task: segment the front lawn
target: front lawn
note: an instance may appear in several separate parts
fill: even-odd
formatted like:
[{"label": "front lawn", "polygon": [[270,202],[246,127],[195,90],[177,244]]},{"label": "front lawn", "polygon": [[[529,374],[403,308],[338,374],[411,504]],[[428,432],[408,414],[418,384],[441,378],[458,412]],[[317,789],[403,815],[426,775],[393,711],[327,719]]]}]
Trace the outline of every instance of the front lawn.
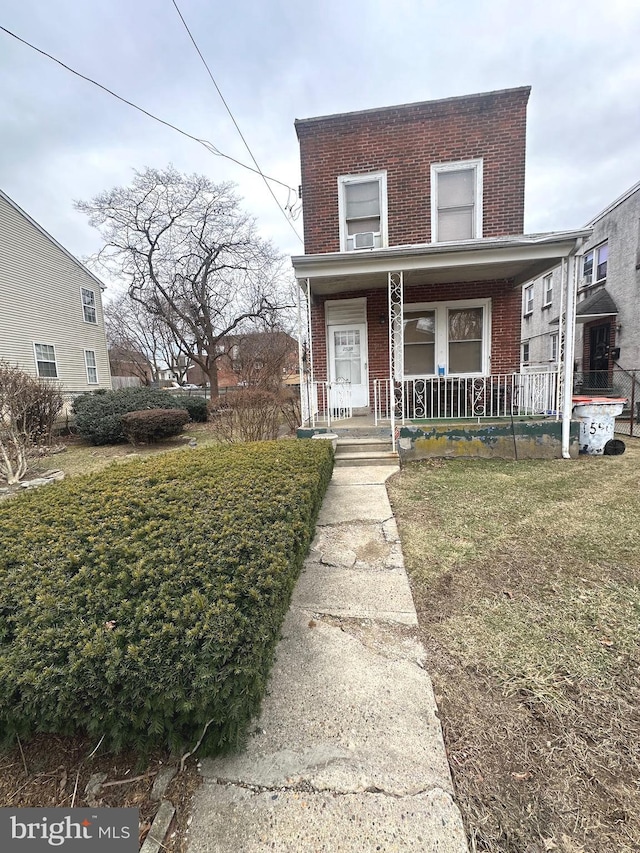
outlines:
[{"label": "front lawn", "polygon": [[587,853],[630,853],[640,848],[640,442],[629,441],[624,456],[575,460],[509,462],[489,460],[434,461],[410,465],[389,482],[389,493],[398,523],[431,674],[437,696],[450,763],[472,850],[500,853]]}]

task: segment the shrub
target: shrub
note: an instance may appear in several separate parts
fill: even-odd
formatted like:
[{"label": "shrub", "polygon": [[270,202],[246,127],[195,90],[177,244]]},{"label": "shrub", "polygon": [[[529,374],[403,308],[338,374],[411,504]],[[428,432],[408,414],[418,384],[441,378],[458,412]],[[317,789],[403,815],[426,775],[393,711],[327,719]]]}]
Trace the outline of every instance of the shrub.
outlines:
[{"label": "shrub", "polygon": [[162,745],[180,751],[196,743],[209,723],[202,747],[207,754],[239,746],[259,705],[290,596],[308,547],[322,497],[331,474],[332,452],[328,442],[288,441],[205,448],[196,452],[168,454],[112,467],[90,477],[77,477],[0,503],[0,737],[8,742],[37,733],[85,733],[116,749],[132,746],[144,751]]},{"label": "shrub", "polygon": [[182,395],[175,395],[174,399],[183,407],[187,410],[192,421],[197,422],[206,422],[208,418],[208,406],[207,402],[203,396],[193,396],[181,394]]},{"label": "shrub", "polygon": [[132,444],[143,443],[149,443],[177,435],[182,432],[186,423],[190,420],[188,411],[181,409],[152,409],[127,413],[121,417],[122,429],[127,440]]},{"label": "shrub", "polygon": [[95,445],[111,444],[125,441],[121,420],[122,415],[130,412],[148,409],[183,409],[184,407],[173,395],[166,391],[145,387],[125,388],[104,393],[89,393],[81,395],[75,399],[72,408],[75,418],[76,427],[80,435]]},{"label": "shrub", "polygon": [[55,418],[63,406],[63,399],[58,385],[29,375],[16,366],[12,367],[6,362],[0,360],[0,474],[10,484],[18,483],[29,469],[30,457],[35,444],[50,443]]},{"label": "shrub", "polygon": [[227,393],[224,399],[224,404],[213,411],[216,435],[220,440],[230,442],[247,442],[273,439],[277,438],[281,422],[281,408],[278,394],[257,388],[246,388]]}]

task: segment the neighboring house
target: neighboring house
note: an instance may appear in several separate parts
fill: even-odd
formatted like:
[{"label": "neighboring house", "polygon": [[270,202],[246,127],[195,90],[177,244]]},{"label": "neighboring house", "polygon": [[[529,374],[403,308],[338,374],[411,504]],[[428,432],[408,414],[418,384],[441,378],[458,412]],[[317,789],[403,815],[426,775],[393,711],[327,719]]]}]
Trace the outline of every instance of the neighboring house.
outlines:
[{"label": "neighboring house", "polygon": [[65,396],[112,386],[102,308],[102,283],[1,190],[0,190],[0,358],[32,375],[57,382]]},{"label": "neighboring house", "polygon": [[534,380],[520,377],[521,284],[554,268],[563,259],[572,259],[588,230],[529,235],[523,235],[526,115],[529,86],[461,97],[298,120],[294,123],[300,143],[305,254],[292,258],[295,274],[307,299],[308,321],[302,332],[302,369],[307,377],[301,400],[307,423],[328,413],[335,418],[372,412],[381,419],[495,416],[550,408],[555,392],[553,382],[545,385],[544,399],[533,399],[528,391]]},{"label": "neighboring house", "polygon": [[[113,346],[108,349],[110,367],[112,379],[138,379],[136,384],[147,385],[153,383],[153,371],[150,362],[142,352],[121,346]],[[114,382],[114,386],[119,385],[125,386],[125,383],[118,383]]]},{"label": "neighboring house", "polygon": [[[619,373],[640,371],[640,181],[608,206],[587,224],[593,231],[580,250],[576,315],[577,328],[575,356],[576,390],[624,393],[628,383]],[[527,284],[523,290],[522,367],[535,370],[547,365],[553,370],[558,359],[558,317],[564,309],[561,297],[562,268],[558,268]],[[616,370],[619,377],[614,381]]]},{"label": "neighboring house", "polygon": [[[218,345],[219,356],[217,360],[219,394],[223,394],[238,388],[261,385],[277,388],[298,374],[298,342],[284,331],[265,332],[228,335],[221,339]],[[187,382],[203,386],[208,381],[200,367],[195,366],[188,369]]]}]

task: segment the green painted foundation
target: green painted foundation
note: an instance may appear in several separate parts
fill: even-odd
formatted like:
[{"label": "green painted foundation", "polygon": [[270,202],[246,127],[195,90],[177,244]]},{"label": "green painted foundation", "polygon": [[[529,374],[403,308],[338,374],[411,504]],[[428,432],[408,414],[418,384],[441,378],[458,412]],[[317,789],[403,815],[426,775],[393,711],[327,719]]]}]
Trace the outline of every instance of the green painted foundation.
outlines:
[{"label": "green painted foundation", "polygon": [[[443,457],[450,458],[469,457],[513,459],[550,459],[562,457],[561,444],[562,423],[554,420],[516,421],[505,420],[487,423],[452,422],[436,424],[406,425],[399,428],[397,447],[402,463],[424,459]],[[570,453],[573,459],[578,456],[579,444],[579,423],[571,421],[570,434]]]},{"label": "green painted foundation", "polygon": [[306,428],[302,427],[297,429],[296,436],[300,439],[307,439],[312,437],[317,434],[323,434],[327,433],[327,428]]}]

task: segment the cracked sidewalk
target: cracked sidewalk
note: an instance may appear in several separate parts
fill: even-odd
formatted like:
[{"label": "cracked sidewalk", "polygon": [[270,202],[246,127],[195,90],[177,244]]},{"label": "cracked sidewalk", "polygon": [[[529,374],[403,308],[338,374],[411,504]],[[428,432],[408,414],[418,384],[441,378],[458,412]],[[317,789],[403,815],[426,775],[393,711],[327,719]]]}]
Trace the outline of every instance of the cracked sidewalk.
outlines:
[{"label": "cracked sidewalk", "polygon": [[321,509],[314,542],[294,592],[257,727],[243,754],[201,761],[204,784],[196,794],[188,845],[189,853],[247,853],[310,851],[425,851],[429,853],[467,853],[461,818],[455,802],[432,686],[423,666],[423,651],[417,636],[417,619],[403,563],[399,538],[384,484],[395,468],[336,468]]}]

